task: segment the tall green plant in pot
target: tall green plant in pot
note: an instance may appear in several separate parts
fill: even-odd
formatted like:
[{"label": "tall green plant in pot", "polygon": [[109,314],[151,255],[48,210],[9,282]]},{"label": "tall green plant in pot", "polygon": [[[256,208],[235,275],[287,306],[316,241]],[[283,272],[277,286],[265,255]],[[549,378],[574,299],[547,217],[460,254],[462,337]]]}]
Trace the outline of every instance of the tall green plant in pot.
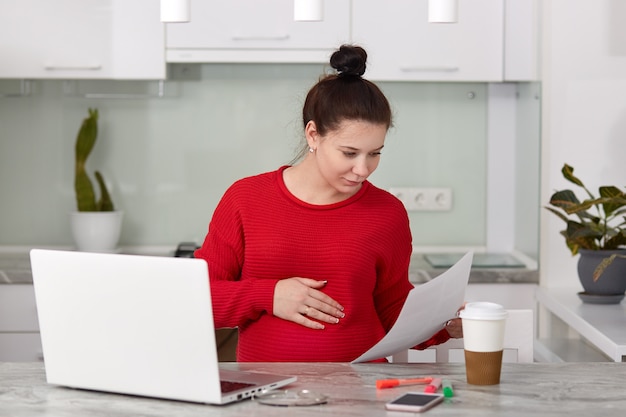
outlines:
[{"label": "tall green plant in pot", "polygon": [[561,232],[572,255],[580,255],[578,263],[578,275],[584,290],[580,295],[585,302],[609,303],[622,301],[626,288],[626,194],[616,186],[601,186],[598,190],[599,196],[594,195],[574,173],[574,168],[565,163],[561,171],[565,179],[583,189],[588,197],[581,202],[572,190],[568,189],[557,191],[552,195],[547,209],[566,222],[566,228]]},{"label": "tall green plant in pot", "polygon": [[73,237],[78,250],[96,252],[111,252],[116,250],[120,235],[123,213],[115,210],[111,197],[102,174],[97,170],[94,174],[99,187],[100,196],[97,200],[95,189],[86,169],[86,162],[94,147],[98,136],[98,110],[89,108],[87,117],[83,120],[78,132],[75,144],[75,170],[74,183],[77,211],[71,213],[71,225]]}]

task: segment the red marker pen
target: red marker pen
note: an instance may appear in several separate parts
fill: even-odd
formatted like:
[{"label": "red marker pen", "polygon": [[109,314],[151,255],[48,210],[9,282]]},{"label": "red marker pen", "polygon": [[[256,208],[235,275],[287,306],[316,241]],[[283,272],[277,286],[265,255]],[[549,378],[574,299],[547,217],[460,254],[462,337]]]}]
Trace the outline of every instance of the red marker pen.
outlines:
[{"label": "red marker pen", "polygon": [[424,392],[427,393],[433,393],[437,392],[437,391],[441,385],[442,381],[441,378],[434,378],[430,384],[425,387]]}]

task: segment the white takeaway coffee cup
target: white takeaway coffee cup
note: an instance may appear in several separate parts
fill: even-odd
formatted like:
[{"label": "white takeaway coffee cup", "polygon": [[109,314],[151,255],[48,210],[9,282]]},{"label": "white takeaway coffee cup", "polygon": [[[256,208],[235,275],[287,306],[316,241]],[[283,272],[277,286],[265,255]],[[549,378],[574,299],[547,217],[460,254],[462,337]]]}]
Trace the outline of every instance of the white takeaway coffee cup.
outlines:
[{"label": "white takeaway coffee cup", "polygon": [[504,336],[507,312],[501,305],[489,302],[471,302],[466,304],[464,309],[459,313],[462,320],[467,383],[481,385],[499,384],[501,370]]}]

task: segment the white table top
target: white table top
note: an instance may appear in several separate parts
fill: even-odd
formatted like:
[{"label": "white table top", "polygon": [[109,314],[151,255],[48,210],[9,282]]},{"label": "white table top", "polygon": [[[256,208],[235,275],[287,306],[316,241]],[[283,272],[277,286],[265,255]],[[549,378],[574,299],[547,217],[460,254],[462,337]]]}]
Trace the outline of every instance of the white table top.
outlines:
[{"label": "white table top", "polygon": [[231,416],[280,417],[340,416],[345,417],[408,416],[412,414],[385,411],[384,403],[408,391],[423,391],[423,386],[406,386],[380,390],[375,387],[375,380],[394,377],[403,378],[427,375],[444,377],[452,382],[455,393],[454,397],[428,411],[428,416],[500,417],[557,416],[600,416],[604,417],[623,416],[626,409],[626,364],[610,362],[588,363],[504,363],[500,384],[489,386],[468,385],[465,381],[465,369],[463,364],[397,364],[295,363],[246,364],[226,363],[224,367],[296,375],[299,380],[287,388],[296,390],[307,389],[327,394],[329,398],[327,404],[304,407],[275,407],[248,400],[224,406],[214,406],[70,389],[46,384],[43,363],[0,363],[0,414],[4,417],[41,417],[45,416],[82,417],[146,416],[159,417]]},{"label": "white table top", "polygon": [[578,296],[576,291],[568,288],[564,289],[545,288],[541,287],[536,290],[537,301],[592,343],[613,360],[617,362],[626,361],[626,299],[619,304],[595,304],[583,303]]}]

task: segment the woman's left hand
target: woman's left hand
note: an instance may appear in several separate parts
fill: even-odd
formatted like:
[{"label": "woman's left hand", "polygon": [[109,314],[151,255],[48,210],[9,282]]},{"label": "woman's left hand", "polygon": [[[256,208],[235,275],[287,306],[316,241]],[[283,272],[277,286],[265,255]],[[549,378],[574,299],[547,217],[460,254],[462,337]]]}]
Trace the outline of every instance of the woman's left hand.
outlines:
[{"label": "woman's left hand", "polygon": [[463,336],[462,320],[458,317],[461,311],[465,308],[465,302],[457,311],[456,315],[457,317],[449,320],[445,323],[445,328],[451,338],[462,338]]},{"label": "woman's left hand", "polygon": [[463,337],[463,333],[462,322],[460,318],[455,318],[453,319],[447,321],[449,322],[446,322],[445,328],[451,338],[461,338]]}]

